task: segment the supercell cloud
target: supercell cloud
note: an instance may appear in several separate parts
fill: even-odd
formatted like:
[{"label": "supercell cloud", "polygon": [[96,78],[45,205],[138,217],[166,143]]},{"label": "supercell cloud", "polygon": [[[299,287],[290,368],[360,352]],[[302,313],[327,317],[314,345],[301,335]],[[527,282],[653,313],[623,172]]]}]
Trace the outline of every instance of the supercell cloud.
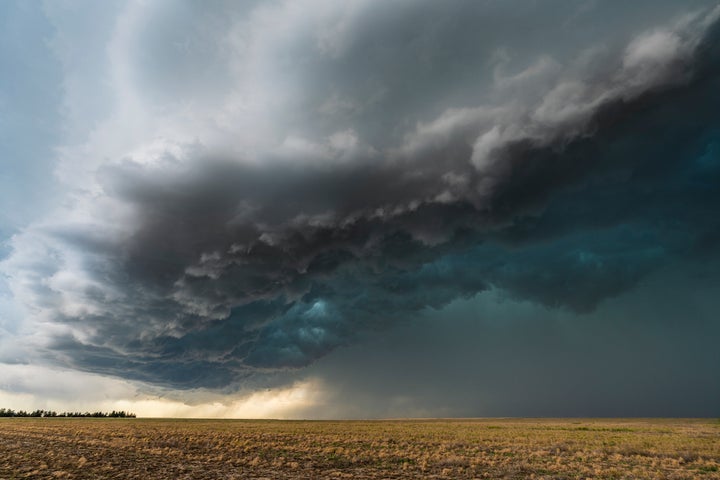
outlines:
[{"label": "supercell cloud", "polygon": [[[111,7],[93,25],[73,14],[91,6],[49,4],[44,11],[52,27],[50,38],[63,75],[63,99],[56,109],[65,122],[52,149],[53,193],[44,214],[28,215],[24,225],[9,224],[1,267],[14,312],[3,321],[2,362],[43,363],[175,389],[233,389],[272,375],[293,379],[319,360],[330,366],[337,351],[396,337],[398,328],[434,330],[463,303],[479,296],[531,307],[569,323],[568,331],[603,329],[598,309],[626,298],[670,267],[685,273],[694,265],[717,266],[720,220],[720,6],[713,2],[635,2],[625,5],[596,2],[398,2],[301,0],[290,2],[128,2]],[[452,338],[474,336],[490,352],[483,323],[504,317],[499,311],[482,308],[476,321],[446,322]],[[516,349],[531,352],[538,323],[518,328]],[[341,370],[324,367],[327,378],[351,373],[367,360],[358,358]],[[484,378],[484,388],[491,390],[499,378]],[[424,319],[430,311],[439,319],[430,326]],[[481,414],[462,402],[461,413]],[[608,330],[622,324],[610,318]]]}]

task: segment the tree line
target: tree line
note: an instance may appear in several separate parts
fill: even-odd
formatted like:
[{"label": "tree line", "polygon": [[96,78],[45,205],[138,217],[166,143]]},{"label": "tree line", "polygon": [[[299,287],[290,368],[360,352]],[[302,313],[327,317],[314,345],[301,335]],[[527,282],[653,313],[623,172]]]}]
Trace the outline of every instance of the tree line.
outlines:
[{"label": "tree line", "polygon": [[59,413],[49,410],[37,410],[30,412],[22,410],[17,411],[10,409],[0,408],[0,417],[67,417],[112,418],[136,418],[136,415],[133,413],[122,411],[103,412],[99,411],[95,412],[63,412]]}]

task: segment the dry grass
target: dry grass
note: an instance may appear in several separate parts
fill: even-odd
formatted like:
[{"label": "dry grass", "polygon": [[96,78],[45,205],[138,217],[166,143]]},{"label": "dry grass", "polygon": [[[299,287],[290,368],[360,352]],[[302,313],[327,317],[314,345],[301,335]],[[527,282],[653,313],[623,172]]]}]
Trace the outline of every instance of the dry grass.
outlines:
[{"label": "dry grass", "polygon": [[142,479],[361,478],[415,478],[654,479],[720,479],[720,423],[716,420],[529,420],[507,419],[400,421],[290,422],[282,421],[67,419],[0,419],[0,479],[38,478],[97,479],[103,478]]}]

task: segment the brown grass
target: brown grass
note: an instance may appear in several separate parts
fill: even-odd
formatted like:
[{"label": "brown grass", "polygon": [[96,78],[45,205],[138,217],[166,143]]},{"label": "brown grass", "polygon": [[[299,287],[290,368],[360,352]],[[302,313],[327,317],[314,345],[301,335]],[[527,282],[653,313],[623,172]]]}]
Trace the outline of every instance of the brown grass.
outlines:
[{"label": "brown grass", "polygon": [[720,479],[720,423],[716,420],[599,420],[585,419],[551,420],[510,419],[328,422],[285,421],[68,419],[0,419],[0,479],[40,478],[91,479],[110,478],[135,479],[369,478],[644,479]]}]

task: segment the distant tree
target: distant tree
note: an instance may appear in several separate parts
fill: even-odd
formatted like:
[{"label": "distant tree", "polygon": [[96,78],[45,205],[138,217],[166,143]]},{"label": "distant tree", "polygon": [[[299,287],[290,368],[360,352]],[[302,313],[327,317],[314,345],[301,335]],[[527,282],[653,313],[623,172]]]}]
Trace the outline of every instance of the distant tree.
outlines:
[{"label": "distant tree", "polygon": [[0,408],[0,417],[33,417],[37,418],[41,417],[88,418],[136,418],[136,415],[132,413],[123,411],[113,411],[109,413],[100,411],[90,412],[63,412],[57,413],[56,411],[39,409],[29,412],[23,410],[15,411],[11,409],[4,408]]}]

